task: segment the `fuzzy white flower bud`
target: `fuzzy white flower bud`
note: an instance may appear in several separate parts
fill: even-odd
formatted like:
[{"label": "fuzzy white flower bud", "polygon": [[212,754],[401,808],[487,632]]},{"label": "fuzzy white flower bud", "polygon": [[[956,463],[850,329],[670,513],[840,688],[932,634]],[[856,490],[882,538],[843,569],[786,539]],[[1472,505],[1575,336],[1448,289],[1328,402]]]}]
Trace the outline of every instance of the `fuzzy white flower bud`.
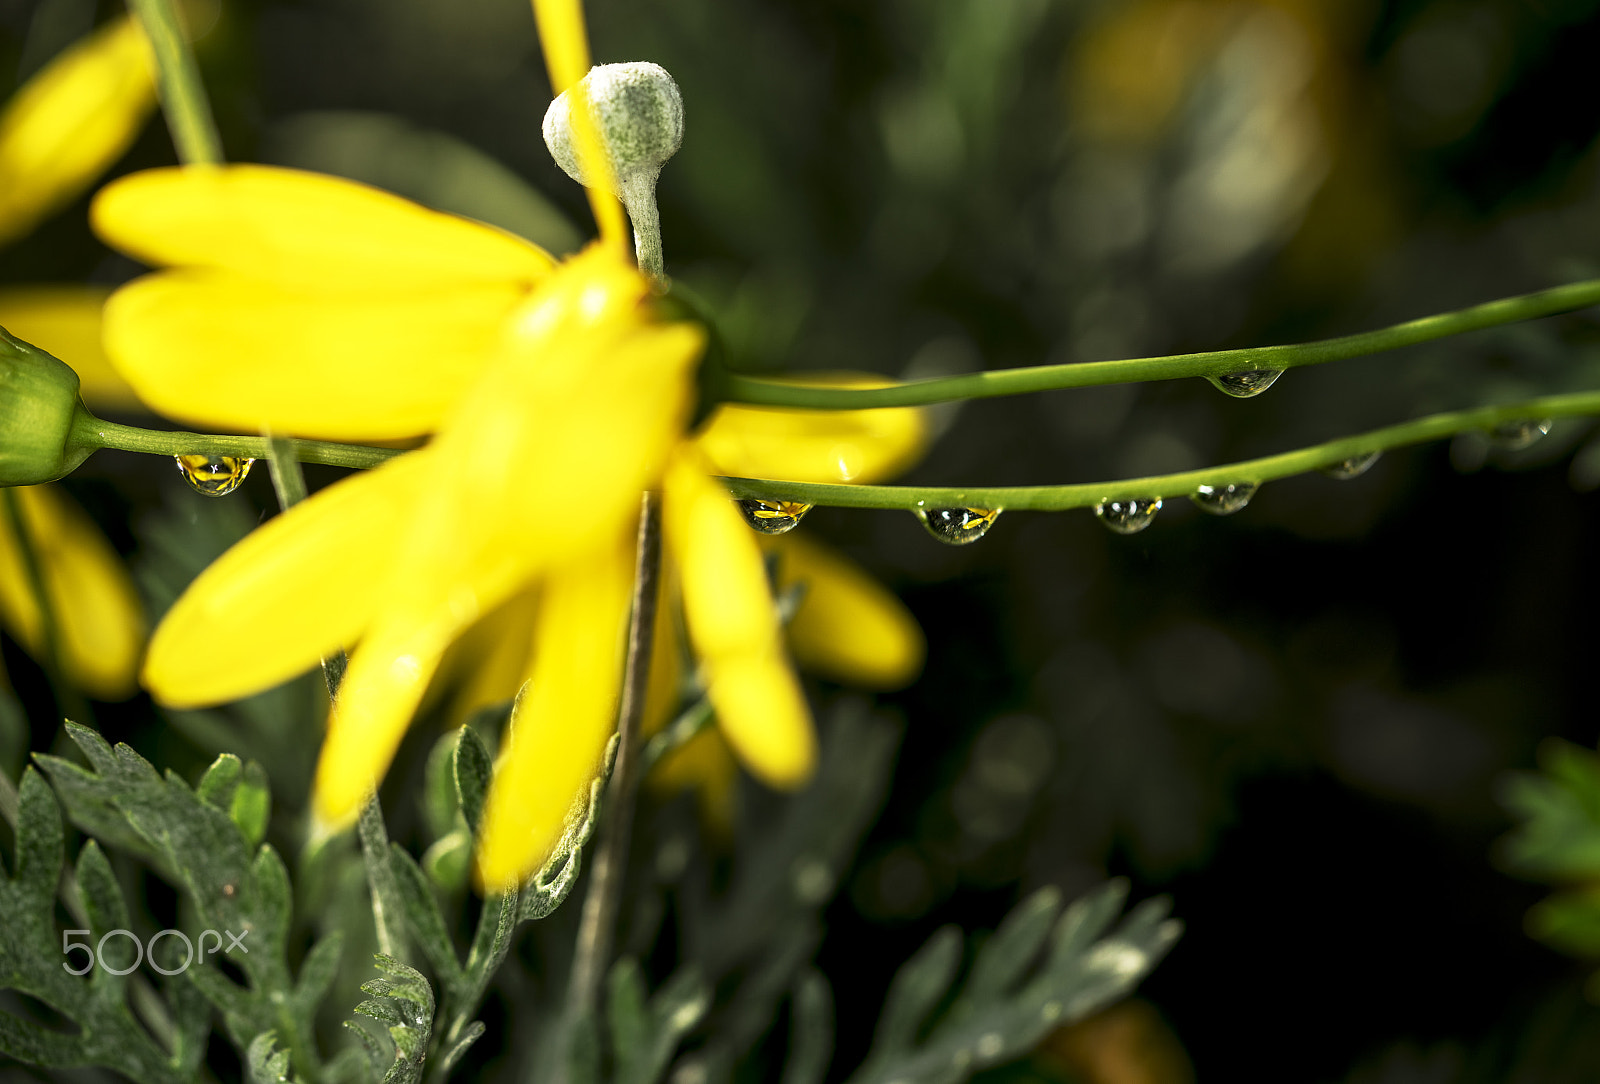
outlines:
[{"label": "fuzzy white flower bud", "polygon": [[[670,74],[663,67],[646,61],[595,66],[580,82],[589,99],[619,187],[629,187],[629,182],[645,179],[653,185],[666,161],[680,148],[684,129],[684,110],[681,94]],[[589,184],[581,170],[571,120],[571,91],[564,92],[552,102],[542,122],[544,140],[555,160],[568,175],[581,184]]]},{"label": "fuzzy white flower bud", "polygon": [[[624,203],[633,226],[639,267],[660,281],[666,278],[654,189],[662,167],[681,145],[684,128],[684,104],[676,83],[664,68],[648,61],[595,66],[579,83],[587,95],[616,184],[616,195]],[[545,142],[557,164],[573,179],[588,186],[580,161],[572,125],[570,89],[552,101],[541,126]]]}]

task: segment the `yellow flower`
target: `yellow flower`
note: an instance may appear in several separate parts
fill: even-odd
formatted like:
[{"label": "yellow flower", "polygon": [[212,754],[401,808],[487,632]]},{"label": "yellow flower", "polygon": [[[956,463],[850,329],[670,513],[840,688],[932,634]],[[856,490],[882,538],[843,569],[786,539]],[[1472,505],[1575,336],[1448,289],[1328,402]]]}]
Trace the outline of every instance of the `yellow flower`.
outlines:
[{"label": "yellow flower", "polygon": [[128,148],[154,104],[153,64],[147,40],[131,19],[122,17],[66,50],[18,91],[0,114],[0,244],[15,240],[80,193]]},{"label": "yellow flower", "polygon": [[[529,683],[488,800],[478,875],[492,889],[514,884],[536,868],[555,844],[572,801],[593,775],[613,725],[633,570],[633,540],[642,492],[662,489],[665,541],[682,583],[687,625],[725,734],[739,755],[769,784],[799,785],[816,758],[808,711],[784,652],[758,546],[697,446],[684,439],[703,336],[698,327],[661,321],[650,284],[626,259],[616,201],[592,192],[603,238],[561,266],[523,240],[348,182],[259,166],[149,171],[107,187],[92,211],[102,236],[149,263],[174,267],[121,289],[107,306],[107,350],[145,402],[183,420],[353,441],[433,433],[427,447],[328,488],[258,529],[201,575],[154,634],[143,677],[157,698],[180,707],[233,699],[288,679],[340,647],[353,649],[317,770],[316,812],[331,824],[348,823],[384,771],[446,650],[482,616],[516,600],[537,599],[528,652],[509,668]],[[537,4],[559,90],[588,68],[575,3]],[[194,666],[216,643],[229,644],[228,666]]]},{"label": "yellow flower", "polygon": [[[0,112],[0,245],[25,235],[44,217],[73,199],[128,148],[155,103],[151,61],[144,36],[128,18],[118,19],[65,51],[22,87]],[[56,620],[58,660],[68,680],[95,697],[114,700],[131,694],[143,638],[142,615],[136,592],[119,558],[88,517],[56,488],[40,486],[17,488],[18,512],[27,528]],[[84,398],[115,409],[136,405],[105,363],[98,344],[103,293],[79,287],[24,287],[0,291],[0,326],[68,362],[79,372]],[[44,622],[19,542],[7,517],[0,520],[0,620],[35,658],[45,655]]]}]

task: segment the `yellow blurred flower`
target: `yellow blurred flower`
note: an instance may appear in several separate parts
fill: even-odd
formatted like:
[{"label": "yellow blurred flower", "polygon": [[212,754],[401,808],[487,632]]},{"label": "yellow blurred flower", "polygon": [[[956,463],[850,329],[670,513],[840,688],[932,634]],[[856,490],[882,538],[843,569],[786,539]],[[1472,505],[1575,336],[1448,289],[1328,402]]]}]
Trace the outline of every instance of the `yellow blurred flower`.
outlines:
[{"label": "yellow blurred flower", "polygon": [[[155,104],[152,63],[144,36],[128,18],[113,21],[65,51],[23,86],[0,112],[0,245],[17,239],[76,196],[127,149]],[[143,619],[137,595],[119,558],[88,517],[56,488],[19,487],[17,510],[28,531],[57,624],[57,660],[68,680],[95,697],[114,700],[131,694],[143,637]],[[0,327],[68,361],[80,375],[84,398],[115,408],[137,405],[105,363],[98,342],[103,292],[67,286],[11,288],[0,292]],[[46,654],[43,618],[19,543],[8,517],[0,520],[0,620],[36,659]]]},{"label": "yellow blurred flower", "polygon": [[[684,438],[704,336],[698,327],[661,319],[650,282],[628,261],[614,200],[595,196],[602,240],[559,266],[535,246],[482,225],[434,213],[364,186],[294,171],[241,166],[149,171],[107,187],[92,210],[100,234],[148,263],[173,267],[120,289],[107,306],[106,346],[144,401],[184,421],[353,441],[433,433],[428,447],[330,487],[258,529],[198,578],[153,636],[143,680],[159,700],[182,707],[234,699],[285,680],[339,648],[353,649],[317,771],[316,812],[330,824],[348,823],[384,771],[447,649],[498,607],[532,605],[532,630],[511,641],[497,665],[528,690],[504,748],[488,803],[478,874],[490,888],[515,884],[538,866],[555,844],[572,801],[596,771],[613,723],[633,574],[633,540],[642,492],[662,489],[665,542],[681,584],[687,628],[728,742],[759,777],[778,787],[803,783],[816,759],[808,709],[783,650],[760,549],[699,446]],[[547,48],[557,34],[558,88],[588,69],[576,4],[538,4]],[[230,645],[228,666],[195,666],[217,642]]]},{"label": "yellow blurred flower", "polygon": [[77,196],[129,147],[154,105],[153,59],[143,32],[126,16],[112,22],[67,50],[21,87],[0,114],[0,243],[7,243],[29,232],[38,222]]}]

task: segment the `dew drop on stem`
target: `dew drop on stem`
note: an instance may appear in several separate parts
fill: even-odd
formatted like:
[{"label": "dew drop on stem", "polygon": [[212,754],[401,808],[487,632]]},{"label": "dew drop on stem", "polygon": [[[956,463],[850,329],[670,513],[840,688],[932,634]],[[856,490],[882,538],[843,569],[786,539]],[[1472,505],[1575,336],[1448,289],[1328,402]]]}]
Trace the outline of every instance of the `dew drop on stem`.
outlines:
[{"label": "dew drop on stem", "polygon": [[1355,478],[1365,473],[1379,459],[1381,452],[1371,451],[1348,458],[1322,469],[1324,474],[1339,480],[1346,480]]},{"label": "dew drop on stem", "polygon": [[1497,446],[1507,451],[1518,451],[1529,447],[1547,434],[1552,426],[1551,419],[1523,419],[1500,424],[1490,431],[1490,437]]},{"label": "dew drop on stem", "polygon": [[1119,534],[1131,535],[1148,527],[1162,507],[1162,499],[1136,498],[1102,500],[1094,509],[1095,514],[1106,527]]},{"label": "dew drop on stem", "polygon": [[1000,513],[1001,509],[987,509],[966,507],[948,508],[918,509],[917,515],[931,535],[942,542],[952,545],[965,545],[976,541],[984,536],[990,529]]},{"label": "dew drop on stem", "polygon": [[753,499],[737,499],[736,503],[747,524],[760,533],[772,535],[784,534],[796,527],[813,506],[802,502]]},{"label": "dew drop on stem", "polygon": [[191,486],[202,495],[217,497],[224,496],[234,491],[246,479],[254,460],[249,458],[191,454],[174,456],[177,467]]},{"label": "dew drop on stem", "polygon": [[1282,374],[1285,370],[1277,369],[1251,369],[1215,376],[1206,377],[1212,384],[1227,395],[1237,398],[1249,398],[1260,394],[1269,388]]},{"label": "dew drop on stem", "polygon": [[1257,482],[1240,482],[1222,485],[1200,485],[1191,496],[1191,501],[1203,511],[1213,515],[1230,515],[1245,508],[1258,489]]}]

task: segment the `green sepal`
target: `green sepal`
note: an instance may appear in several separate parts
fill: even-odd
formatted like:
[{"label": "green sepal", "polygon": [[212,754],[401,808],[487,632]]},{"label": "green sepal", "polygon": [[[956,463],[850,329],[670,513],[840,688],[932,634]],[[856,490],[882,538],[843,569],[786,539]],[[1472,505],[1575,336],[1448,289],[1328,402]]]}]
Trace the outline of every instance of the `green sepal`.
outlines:
[{"label": "green sepal", "polygon": [[79,377],[71,368],[52,355],[17,338],[0,327],[0,486],[34,485],[59,479],[74,470],[94,449],[95,445],[77,440],[80,413],[85,426],[93,422],[79,399]]}]

